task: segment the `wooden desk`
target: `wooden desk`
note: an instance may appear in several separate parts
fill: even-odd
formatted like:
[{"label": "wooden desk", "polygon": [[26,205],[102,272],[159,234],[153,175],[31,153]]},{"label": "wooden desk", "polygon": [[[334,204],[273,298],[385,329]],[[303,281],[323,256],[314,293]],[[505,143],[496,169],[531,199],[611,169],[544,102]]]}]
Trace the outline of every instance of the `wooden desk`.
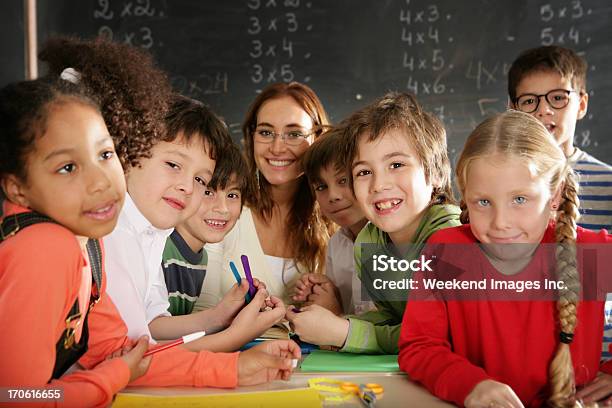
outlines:
[{"label": "wooden desk", "polygon": [[[308,379],[324,377],[359,383],[380,383],[384,388],[384,396],[376,404],[376,408],[416,407],[423,408],[444,408],[453,406],[436,398],[423,388],[409,380],[404,374],[396,373],[302,373],[297,370],[289,381],[276,381],[266,384],[255,386],[241,387],[231,390],[226,390],[210,388],[187,388],[183,387],[163,388],[143,388],[129,387],[121,393],[133,393],[159,396],[196,395],[208,395],[226,393],[283,390],[308,387]],[[344,403],[329,403],[323,405],[326,407],[364,407],[356,396]]]}]

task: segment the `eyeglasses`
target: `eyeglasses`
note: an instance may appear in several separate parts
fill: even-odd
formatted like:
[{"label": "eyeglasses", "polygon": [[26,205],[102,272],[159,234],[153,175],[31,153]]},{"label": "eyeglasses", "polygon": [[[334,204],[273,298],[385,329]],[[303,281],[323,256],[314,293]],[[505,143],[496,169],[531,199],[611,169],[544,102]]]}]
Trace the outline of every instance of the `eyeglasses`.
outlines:
[{"label": "eyeglasses", "polygon": [[293,130],[289,130],[282,132],[278,133],[268,129],[256,129],[255,131],[254,138],[255,142],[261,143],[268,144],[272,143],[276,137],[280,137],[286,145],[296,146],[301,144],[307,139],[315,133],[314,131],[306,131],[297,129]]},{"label": "eyeglasses", "polygon": [[544,97],[551,108],[556,109],[562,109],[568,105],[570,100],[570,94],[575,90],[555,89],[545,94],[524,94],[515,99],[515,104],[516,108],[521,111],[527,113],[532,113],[537,111],[542,97]]}]

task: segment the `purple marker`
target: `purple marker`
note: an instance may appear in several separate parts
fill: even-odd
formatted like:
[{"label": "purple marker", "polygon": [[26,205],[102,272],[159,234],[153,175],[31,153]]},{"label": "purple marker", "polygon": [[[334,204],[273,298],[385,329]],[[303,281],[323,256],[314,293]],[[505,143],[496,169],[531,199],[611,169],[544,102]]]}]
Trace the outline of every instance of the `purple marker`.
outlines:
[{"label": "purple marker", "polygon": [[246,278],[249,284],[249,293],[252,299],[255,295],[256,291],[253,280],[249,263],[248,258],[246,255],[241,255],[241,261],[244,269],[245,275]]}]

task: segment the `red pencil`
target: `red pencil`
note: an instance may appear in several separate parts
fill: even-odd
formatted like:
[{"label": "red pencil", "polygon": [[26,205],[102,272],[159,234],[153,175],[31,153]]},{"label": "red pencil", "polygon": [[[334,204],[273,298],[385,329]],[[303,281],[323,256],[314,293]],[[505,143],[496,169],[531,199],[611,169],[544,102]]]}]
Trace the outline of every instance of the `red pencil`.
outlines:
[{"label": "red pencil", "polygon": [[205,335],[205,331],[200,331],[187,335],[186,335],[181,338],[175,340],[150,349],[144,353],[143,357],[145,357],[170,348],[186,343],[199,339]]}]

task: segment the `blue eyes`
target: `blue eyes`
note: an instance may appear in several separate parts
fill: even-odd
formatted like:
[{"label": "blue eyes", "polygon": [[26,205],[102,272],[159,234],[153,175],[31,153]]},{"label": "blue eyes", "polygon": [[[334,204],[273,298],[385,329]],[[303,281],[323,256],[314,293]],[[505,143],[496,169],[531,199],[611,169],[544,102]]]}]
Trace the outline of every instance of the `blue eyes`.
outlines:
[{"label": "blue eyes", "polygon": [[[525,204],[527,202],[527,198],[523,196],[516,196],[518,197],[514,197],[512,201],[516,204],[521,205]],[[479,199],[481,200],[477,200],[477,204],[482,207],[487,207],[491,205],[491,204],[490,200],[486,199]]]}]

